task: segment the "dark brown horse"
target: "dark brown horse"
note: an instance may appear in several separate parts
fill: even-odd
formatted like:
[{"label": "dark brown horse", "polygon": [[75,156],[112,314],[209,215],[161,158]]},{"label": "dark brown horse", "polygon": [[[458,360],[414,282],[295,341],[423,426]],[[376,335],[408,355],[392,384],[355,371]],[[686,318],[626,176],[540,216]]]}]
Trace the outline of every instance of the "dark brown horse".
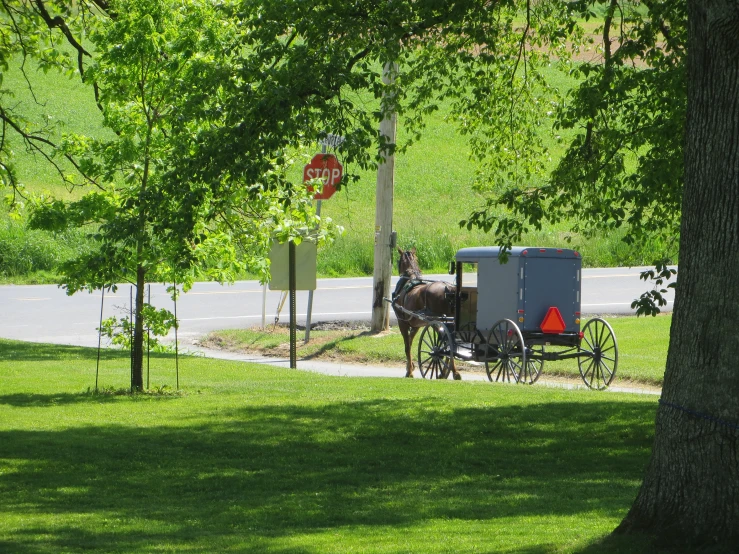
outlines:
[{"label": "dark brown horse", "polygon": [[[439,318],[443,316],[450,316],[454,314],[454,285],[440,281],[423,281],[415,249],[405,250],[398,248],[399,257],[398,266],[400,278],[393,297],[393,307],[398,323],[399,328],[404,340],[406,359],[406,377],[413,377],[414,367],[411,350],[414,339],[418,329],[427,325],[426,321],[405,312],[399,308],[422,314],[429,319]],[[455,380],[461,379],[452,357],[451,362],[451,369]]]}]

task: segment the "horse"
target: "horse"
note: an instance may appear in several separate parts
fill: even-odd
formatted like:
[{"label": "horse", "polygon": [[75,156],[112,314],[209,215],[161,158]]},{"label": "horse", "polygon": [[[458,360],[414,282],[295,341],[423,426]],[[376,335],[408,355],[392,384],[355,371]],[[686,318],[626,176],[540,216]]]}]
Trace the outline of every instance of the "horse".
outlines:
[{"label": "horse", "polygon": [[[398,247],[399,258],[398,263],[398,268],[400,279],[393,295],[392,304],[404,342],[406,358],[406,378],[412,378],[414,367],[411,351],[414,338],[419,328],[426,326],[427,322],[417,317],[412,316],[400,309],[421,313],[431,319],[454,314],[455,308],[453,294],[455,290],[453,285],[440,281],[424,281],[419,266],[415,247],[408,250],[403,250]],[[452,358],[451,370],[455,380],[461,379]]]}]

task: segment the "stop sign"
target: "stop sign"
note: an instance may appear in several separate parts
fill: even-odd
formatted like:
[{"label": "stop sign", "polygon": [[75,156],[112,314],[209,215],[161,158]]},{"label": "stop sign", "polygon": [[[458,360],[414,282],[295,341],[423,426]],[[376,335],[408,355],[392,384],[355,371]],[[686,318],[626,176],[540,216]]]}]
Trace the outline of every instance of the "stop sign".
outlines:
[{"label": "stop sign", "polygon": [[[341,180],[343,173],[343,167],[334,154],[316,154],[308,164],[304,166],[303,178],[304,182],[319,178],[323,180],[323,188],[321,193],[315,194],[314,199],[319,200],[329,199],[336,191],[335,185]],[[312,191],[313,187],[308,184],[308,189]]]}]

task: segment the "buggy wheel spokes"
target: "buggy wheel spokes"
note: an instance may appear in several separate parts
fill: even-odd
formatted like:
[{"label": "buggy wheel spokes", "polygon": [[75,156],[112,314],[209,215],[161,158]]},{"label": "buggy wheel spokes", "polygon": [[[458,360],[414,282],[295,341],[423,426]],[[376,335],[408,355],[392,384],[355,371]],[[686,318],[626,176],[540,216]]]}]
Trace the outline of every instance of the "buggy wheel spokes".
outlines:
[{"label": "buggy wheel spokes", "polygon": [[[496,362],[492,369],[488,373],[488,377],[490,381],[494,381],[511,382],[512,379],[515,383],[516,381],[515,375],[510,369],[507,363],[500,361]],[[495,376],[493,379],[493,374]]]},{"label": "buggy wheel spokes", "polygon": [[526,360],[525,366],[524,366],[519,378],[519,383],[526,384],[534,384],[539,378],[543,370],[544,362],[543,358],[544,350],[544,345],[535,345],[533,346],[527,347]]},{"label": "buggy wheel spokes", "polygon": [[469,321],[453,332],[457,359],[465,359],[479,361],[487,356],[487,346],[485,343],[485,339],[481,332],[477,329],[475,322]]},{"label": "buggy wheel spokes", "polygon": [[581,369],[581,375],[585,383],[588,383],[593,381],[595,370],[596,364],[592,358],[587,361],[585,369]]},{"label": "buggy wheel spokes", "polygon": [[452,360],[454,353],[454,344],[451,334],[446,326],[442,323],[437,322],[433,322],[424,327],[419,339],[417,359],[419,370],[423,378],[436,379],[447,378],[452,368]]},{"label": "buggy wheel spokes", "polygon": [[478,344],[481,342],[482,338],[477,331],[475,322],[469,321],[460,327],[458,331],[455,332],[455,338],[458,343],[474,343]]},{"label": "buggy wheel spokes", "polygon": [[[517,325],[511,320],[505,319],[497,322],[491,330],[488,336],[487,343],[489,350],[485,361],[486,371],[490,381],[509,381],[518,382],[521,375],[526,367],[526,351],[522,335]],[[489,366],[492,361],[492,368]]]},{"label": "buggy wheel spokes", "polygon": [[594,318],[587,322],[583,330],[583,338],[580,345],[578,361],[579,371],[584,382],[591,389],[603,390],[609,386],[615,377],[618,361],[618,348],[616,338],[612,328],[606,321],[600,318]]}]

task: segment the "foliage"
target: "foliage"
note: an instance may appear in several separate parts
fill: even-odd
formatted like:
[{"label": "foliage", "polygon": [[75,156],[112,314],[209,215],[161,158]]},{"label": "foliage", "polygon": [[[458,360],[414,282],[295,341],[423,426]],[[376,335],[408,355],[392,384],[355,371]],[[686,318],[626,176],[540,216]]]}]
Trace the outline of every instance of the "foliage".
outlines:
[{"label": "foliage", "polygon": [[653,281],[655,286],[651,290],[644,293],[636,300],[631,304],[631,308],[636,310],[637,315],[650,315],[654,316],[659,312],[659,308],[664,307],[667,303],[665,296],[669,291],[669,289],[676,289],[676,281],[665,285],[665,282],[676,276],[678,270],[668,267],[666,260],[656,262],[654,270],[650,269],[641,273],[640,278],[645,281]]},{"label": "foliage", "polygon": [[[540,229],[544,223],[555,223],[564,219],[573,222],[573,231],[589,234],[610,233],[624,225],[629,229],[624,238],[627,242],[658,244],[663,252],[656,260],[673,261],[677,250],[679,217],[682,195],[682,150],[686,103],[685,69],[686,23],[685,2],[627,2],[584,0],[568,4],[573,7],[572,15],[586,21],[596,17],[595,9],[599,8],[603,24],[596,30],[601,33],[590,59],[566,65],[573,76],[581,78],[580,82],[552,107],[553,131],[566,133],[567,149],[552,174],[531,184],[522,179],[489,198],[484,208],[475,211],[465,223],[494,231],[503,244],[510,245],[531,228]],[[537,160],[548,153],[534,142],[534,147],[521,155]],[[493,170],[485,174],[485,182],[500,183],[500,172]],[[530,107],[511,102],[512,113],[529,112]],[[496,147],[484,148],[486,158],[499,159]],[[484,129],[492,128],[484,117],[477,117]],[[499,205],[510,211],[502,215],[492,208]]]},{"label": "foliage", "polygon": [[[560,171],[561,178],[549,184],[547,175],[554,151],[545,131],[548,126],[577,127],[579,113],[591,114],[610,99],[597,96],[606,78],[600,63],[569,63],[568,49],[580,47],[585,33],[573,16],[590,18],[593,7],[601,17],[613,9],[600,2],[563,3],[506,2],[481,11],[477,1],[467,0],[444,6],[433,3],[395,3],[390,11],[385,5],[299,2],[222,2],[213,10],[221,24],[214,43],[204,38],[192,69],[184,69],[173,51],[169,63],[157,62],[160,70],[180,72],[169,84],[178,100],[169,107],[178,124],[167,127],[168,136],[179,145],[166,153],[167,168],[158,168],[160,182],[175,199],[183,194],[182,180],[190,181],[189,200],[171,208],[162,229],[197,220],[197,209],[220,223],[191,231],[191,239],[208,234],[214,256],[233,257],[232,244],[239,244],[251,270],[264,275],[266,245],[261,220],[243,216],[263,213],[275,204],[277,216],[291,203],[304,213],[295,197],[298,179],[285,175],[293,156],[327,129],[348,137],[340,151],[347,170],[346,182],[356,182],[363,168],[371,168],[379,99],[385,88],[379,76],[383,59],[397,59],[401,70],[389,96],[409,129],[404,148],[417,139],[429,115],[451,102],[452,119],[469,138],[473,156],[482,164],[477,186],[489,198],[484,208],[470,206],[466,223],[488,230],[497,229],[500,241],[509,242],[520,232],[541,229],[537,221],[574,222],[575,232],[591,233],[600,225],[611,229],[621,224],[596,215],[606,199],[568,185],[571,179]],[[650,73],[625,62],[638,58],[632,45],[612,53],[613,74],[632,88],[647,86]],[[647,45],[646,31],[638,31],[638,20],[650,11],[628,5],[623,15],[629,41]],[[558,67],[587,77],[566,103],[561,98],[568,91],[552,80],[551,67]],[[626,122],[619,128],[601,116],[596,121],[600,135],[620,129],[618,137],[632,139],[637,121]],[[204,272],[210,278],[233,278],[239,270],[224,261]],[[669,238],[657,241],[653,232],[651,245],[674,254]],[[635,204],[614,210],[636,221]],[[654,66],[666,66],[657,48],[648,54]],[[646,102],[640,95],[623,90],[612,96]],[[192,2],[190,18],[203,17],[203,5]],[[179,252],[201,266],[204,260],[183,248]],[[674,141],[675,133],[656,131],[653,136]],[[639,227],[630,226],[624,239],[635,240]],[[197,78],[197,92],[186,88],[188,76]],[[280,227],[284,229],[312,228],[309,222]],[[624,167],[633,167],[628,155],[619,155]],[[130,9],[111,10],[120,20]],[[644,205],[642,214],[656,214],[656,208]],[[563,142],[576,132],[559,133]],[[659,4],[666,20],[674,16]],[[654,33],[659,22],[655,19],[648,31]],[[625,144],[635,153],[642,146]],[[581,217],[579,206],[592,216]],[[80,153],[69,143],[67,152]],[[632,170],[630,179],[644,172]]]},{"label": "foliage", "polygon": [[60,152],[52,137],[58,123],[51,117],[33,118],[26,107],[14,100],[14,90],[6,87],[3,76],[14,60],[21,59],[20,70],[30,89],[29,73],[32,66],[43,72],[56,71],[71,78],[85,73],[83,60],[91,55],[80,42],[81,35],[94,29],[100,14],[107,5],[106,0],[82,0],[72,3],[62,0],[33,1],[29,0],[1,0],[0,5],[0,185],[11,187],[11,192],[5,199],[13,207],[17,207],[24,189],[18,178],[13,161],[12,139],[18,140],[28,152],[34,153],[54,167],[60,180],[70,185],[69,172],[81,169],[75,159]]},{"label": "foliage", "polygon": [[20,277],[25,277],[53,272],[61,262],[74,256],[85,249],[85,242],[81,232],[73,230],[57,234],[51,234],[28,229],[22,224],[12,220],[0,218],[0,276],[16,280]]},{"label": "foliage", "polygon": [[[174,314],[165,309],[157,309],[152,305],[145,303],[141,312],[144,322],[147,336],[145,340],[147,351],[158,352],[168,352],[173,351],[172,347],[162,342],[159,337],[165,337],[172,328],[179,326]],[[134,326],[130,316],[118,318],[114,316],[102,321],[99,331],[109,340],[110,344],[130,350],[133,345]]]},{"label": "foliage", "polygon": [[[264,276],[268,272],[264,260],[271,238],[300,240],[316,224],[305,188],[288,183],[285,174],[293,160],[285,147],[300,146],[302,138],[295,123],[282,134],[263,131],[274,119],[274,110],[264,103],[276,101],[273,88],[266,82],[247,114],[231,112],[229,104],[244,91],[232,84],[249,88],[270,77],[264,68],[272,63],[273,54],[258,46],[244,29],[259,22],[249,20],[250,10],[237,12],[236,3],[191,2],[185,5],[169,1],[153,2],[119,1],[110,5],[115,16],[103,20],[91,36],[97,56],[84,77],[99,89],[99,103],[105,118],[104,123],[117,135],[111,140],[70,135],[65,138],[63,152],[80,161],[83,173],[96,187],[79,201],[68,203],[40,197],[31,220],[33,226],[52,229],[92,225],[91,236],[101,245],[93,254],[65,265],[65,284],[71,292],[88,287],[96,288],[122,280],[135,281],[137,268],[145,266],[148,278],[160,280],[178,269],[180,282],[187,284],[197,275],[228,281],[245,267]],[[235,127],[242,131],[252,124],[256,135],[265,134],[265,145],[254,140],[237,156],[214,133]],[[193,166],[200,149],[227,155],[228,162],[218,167]],[[313,239],[325,243],[337,230],[325,218]],[[280,38],[266,35],[265,42]],[[234,256],[239,245],[241,257]]]}]

